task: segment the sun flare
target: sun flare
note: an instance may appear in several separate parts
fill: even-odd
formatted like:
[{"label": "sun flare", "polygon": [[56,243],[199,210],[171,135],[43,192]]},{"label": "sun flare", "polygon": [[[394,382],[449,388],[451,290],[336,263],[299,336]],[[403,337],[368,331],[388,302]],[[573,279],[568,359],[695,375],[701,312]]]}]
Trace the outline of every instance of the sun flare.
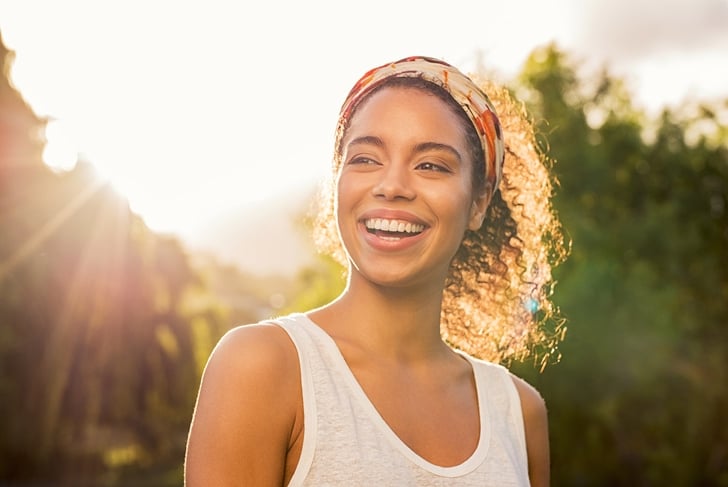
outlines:
[{"label": "sun flare", "polygon": [[72,134],[67,124],[59,120],[51,120],[47,125],[45,131],[46,143],[43,154],[43,159],[46,165],[55,171],[65,171],[72,170],[75,166],[78,160],[78,147]]}]

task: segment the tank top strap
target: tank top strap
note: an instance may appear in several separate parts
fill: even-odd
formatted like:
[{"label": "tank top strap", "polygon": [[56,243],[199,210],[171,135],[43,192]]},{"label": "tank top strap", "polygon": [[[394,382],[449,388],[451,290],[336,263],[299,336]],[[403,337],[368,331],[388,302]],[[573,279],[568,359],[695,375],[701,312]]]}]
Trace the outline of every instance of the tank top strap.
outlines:
[{"label": "tank top strap", "polygon": [[268,321],[279,326],[288,334],[298,353],[304,415],[304,443],[296,469],[288,485],[293,486],[303,485],[307,473],[313,463],[315,451],[314,447],[317,441],[318,422],[317,403],[315,395],[314,374],[325,367],[320,356],[316,351],[317,347],[312,333],[303,326],[306,322],[304,314],[293,314]]},{"label": "tank top strap", "polygon": [[487,402],[488,412],[495,437],[507,437],[512,439],[511,444],[502,446],[513,463],[519,465],[521,472],[528,472],[525,430],[520,398],[512,377],[508,369],[501,365],[482,360],[463,354],[472,363],[479,389],[482,390]]}]

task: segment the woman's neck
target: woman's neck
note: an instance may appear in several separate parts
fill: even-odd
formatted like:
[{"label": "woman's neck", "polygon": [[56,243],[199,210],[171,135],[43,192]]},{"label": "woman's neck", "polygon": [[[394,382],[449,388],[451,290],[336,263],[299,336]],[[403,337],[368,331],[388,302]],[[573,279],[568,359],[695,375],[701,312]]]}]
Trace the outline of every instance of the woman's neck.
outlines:
[{"label": "woman's neck", "polygon": [[431,357],[446,350],[440,334],[440,318],[442,298],[442,286],[425,286],[402,288],[380,287],[354,274],[350,279],[344,292],[332,303],[310,313],[311,318],[323,328],[341,345],[352,346],[366,352],[399,361],[403,360],[412,361]]}]

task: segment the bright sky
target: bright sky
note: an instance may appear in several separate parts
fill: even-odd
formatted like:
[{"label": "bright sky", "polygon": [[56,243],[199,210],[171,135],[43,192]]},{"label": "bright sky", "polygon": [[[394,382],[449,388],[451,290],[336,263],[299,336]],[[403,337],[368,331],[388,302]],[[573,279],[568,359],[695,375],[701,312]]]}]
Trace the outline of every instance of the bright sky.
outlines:
[{"label": "bright sky", "polygon": [[475,69],[479,57],[490,71],[504,80],[516,73],[531,50],[552,40],[593,67],[608,61],[611,72],[625,78],[637,101],[650,111],[688,99],[728,98],[728,0],[512,0],[497,2],[482,0],[372,0],[365,2],[313,0],[304,1],[144,0],[0,0],[0,31],[7,46],[17,52],[12,74],[15,84],[38,114],[58,120],[49,127],[48,160],[57,165],[70,164],[79,152],[119,189],[153,229],[190,236],[230,208],[251,207],[316,184],[328,170],[336,112],[351,84],[369,67],[412,54],[439,56],[466,71]]}]

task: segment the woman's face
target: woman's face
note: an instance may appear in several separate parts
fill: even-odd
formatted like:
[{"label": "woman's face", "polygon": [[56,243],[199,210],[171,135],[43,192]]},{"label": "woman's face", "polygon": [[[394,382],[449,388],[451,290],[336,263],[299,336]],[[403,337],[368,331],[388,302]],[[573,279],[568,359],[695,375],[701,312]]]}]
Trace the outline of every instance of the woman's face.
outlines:
[{"label": "woman's face", "polygon": [[472,163],[461,121],[447,104],[424,90],[392,86],[378,91],[360,105],[352,118],[341,143],[342,163],[338,174],[336,215],[340,235],[352,267],[352,277],[361,276],[377,284],[397,287],[421,283],[433,283],[442,287],[452,258],[458,249],[467,228],[476,229],[481,225],[487,203],[486,198],[474,197],[472,187]]}]

